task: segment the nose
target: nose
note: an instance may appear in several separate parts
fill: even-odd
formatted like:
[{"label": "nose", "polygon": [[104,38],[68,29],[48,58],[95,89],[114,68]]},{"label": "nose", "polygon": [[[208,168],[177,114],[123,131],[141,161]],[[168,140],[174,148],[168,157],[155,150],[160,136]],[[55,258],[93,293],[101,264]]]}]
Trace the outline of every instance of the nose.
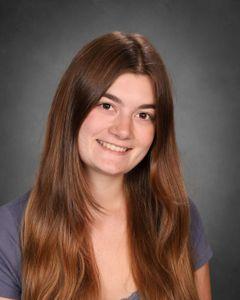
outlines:
[{"label": "nose", "polygon": [[130,116],[118,115],[115,119],[114,121],[109,128],[109,132],[115,136],[120,139],[130,139],[132,136],[132,122]]}]

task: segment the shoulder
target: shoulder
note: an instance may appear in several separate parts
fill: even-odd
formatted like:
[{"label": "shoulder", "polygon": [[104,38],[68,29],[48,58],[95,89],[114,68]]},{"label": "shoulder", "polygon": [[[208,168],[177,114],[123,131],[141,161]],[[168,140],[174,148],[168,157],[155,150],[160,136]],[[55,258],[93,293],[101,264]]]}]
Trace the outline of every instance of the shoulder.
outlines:
[{"label": "shoulder", "polygon": [[20,235],[19,237],[21,221],[23,214],[24,210],[26,206],[30,191],[28,192],[13,200],[5,204],[0,206],[0,297],[6,296],[4,297],[16,298],[18,299],[21,288],[20,263],[21,263],[20,258]]},{"label": "shoulder", "polygon": [[200,228],[199,228],[202,224],[202,222],[200,214],[197,206],[192,199],[189,198],[189,202],[190,216],[190,222],[191,234],[195,233],[195,235],[197,230],[198,232]]},{"label": "shoulder", "polygon": [[8,225],[8,222],[15,224],[15,225],[17,228],[20,224],[24,210],[26,206],[28,198],[29,198],[30,190],[25,193],[17,198],[4,204],[0,206],[0,222],[4,227],[4,225],[6,221]]},{"label": "shoulder", "polygon": [[199,268],[210,260],[213,255],[213,252],[207,237],[202,219],[199,211],[197,206],[193,200],[189,198],[190,220],[190,239],[191,253],[193,257],[194,267],[195,270]]},{"label": "shoulder", "polygon": [[196,245],[199,241],[201,237],[204,233],[204,228],[201,216],[199,210],[197,206],[192,199],[189,198],[190,219],[190,228],[191,240],[192,246]]},{"label": "shoulder", "polygon": [[5,204],[0,206],[0,249],[2,254],[10,255],[10,254],[19,256],[19,239],[20,227],[22,218],[27,202],[30,191],[13,200]]}]

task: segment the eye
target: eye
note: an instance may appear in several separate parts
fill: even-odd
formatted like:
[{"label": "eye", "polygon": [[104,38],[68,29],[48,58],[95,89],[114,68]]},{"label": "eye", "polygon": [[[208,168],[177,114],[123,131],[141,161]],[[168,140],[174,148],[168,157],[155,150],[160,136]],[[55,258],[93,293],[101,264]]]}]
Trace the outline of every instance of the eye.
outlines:
[{"label": "eye", "polygon": [[139,113],[140,118],[144,120],[154,120],[154,116],[150,114],[145,112],[140,112],[142,113]]},{"label": "eye", "polygon": [[105,110],[111,110],[109,109],[113,106],[111,104],[104,102],[105,103],[100,103],[99,106],[100,106]]}]

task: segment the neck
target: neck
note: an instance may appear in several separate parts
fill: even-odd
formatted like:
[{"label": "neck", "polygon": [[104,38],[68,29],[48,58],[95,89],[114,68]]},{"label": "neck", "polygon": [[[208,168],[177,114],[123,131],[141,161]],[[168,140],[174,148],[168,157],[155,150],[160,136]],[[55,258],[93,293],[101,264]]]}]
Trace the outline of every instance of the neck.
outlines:
[{"label": "neck", "polygon": [[90,185],[91,191],[92,192],[96,202],[103,207],[106,212],[110,215],[114,215],[119,213],[125,210],[126,200],[124,195],[123,182],[123,175],[119,176],[111,176],[100,173],[96,173],[92,174],[88,173],[88,177]]}]

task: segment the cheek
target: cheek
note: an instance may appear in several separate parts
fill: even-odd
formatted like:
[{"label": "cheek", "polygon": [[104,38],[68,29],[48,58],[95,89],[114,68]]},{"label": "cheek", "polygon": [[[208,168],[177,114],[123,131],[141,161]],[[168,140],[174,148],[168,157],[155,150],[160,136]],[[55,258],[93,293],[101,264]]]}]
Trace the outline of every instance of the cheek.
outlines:
[{"label": "cheek", "polygon": [[146,148],[150,148],[150,147],[152,143],[154,138],[155,130],[153,126],[149,126],[149,128],[145,128],[141,130],[138,131],[138,139],[142,146]]},{"label": "cheek", "polygon": [[92,146],[94,142],[96,136],[98,136],[101,131],[104,127],[104,122],[101,117],[100,119],[99,113],[98,115],[93,109],[87,116],[83,122],[79,130],[78,137],[78,149],[79,153],[82,157],[82,158],[87,155],[92,148]]},{"label": "cheek", "polygon": [[99,131],[99,124],[101,124],[100,120],[99,119],[95,113],[94,115],[94,111],[91,111],[85,119],[82,124],[79,131],[79,140],[81,140],[84,138],[91,137],[91,135],[93,135],[97,132]]},{"label": "cheek", "polygon": [[78,151],[81,157],[83,158],[85,151],[85,149],[87,149],[89,145],[89,137],[91,137],[94,132],[93,124],[91,120],[91,116],[87,116],[85,120],[83,122],[79,130],[78,135]]}]

